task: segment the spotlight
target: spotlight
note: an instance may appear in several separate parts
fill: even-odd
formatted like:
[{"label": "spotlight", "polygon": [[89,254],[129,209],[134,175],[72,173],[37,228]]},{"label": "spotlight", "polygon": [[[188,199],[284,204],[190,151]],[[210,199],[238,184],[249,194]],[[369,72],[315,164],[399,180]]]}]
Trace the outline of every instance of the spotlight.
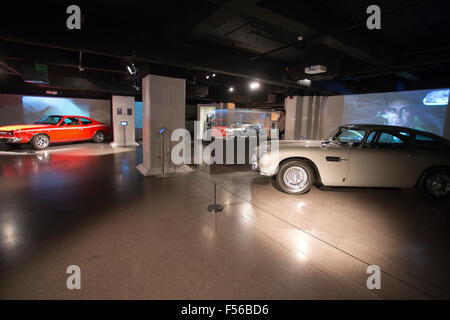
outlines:
[{"label": "spotlight", "polygon": [[229,87],[228,91],[230,92],[234,92],[234,87]]},{"label": "spotlight", "polygon": [[132,75],[136,74],[137,71],[135,66],[134,63],[132,64],[130,65],[132,66],[128,65],[127,64],[127,69],[130,74]]},{"label": "spotlight", "polygon": [[256,81],[251,81],[253,82],[250,82],[249,86],[251,90],[255,90],[259,88],[260,87],[260,83]]},{"label": "spotlight", "polygon": [[216,77],[216,74],[214,73],[213,72],[212,77]]},{"label": "spotlight", "polygon": [[208,79],[211,77],[208,75],[206,75],[205,78]]}]

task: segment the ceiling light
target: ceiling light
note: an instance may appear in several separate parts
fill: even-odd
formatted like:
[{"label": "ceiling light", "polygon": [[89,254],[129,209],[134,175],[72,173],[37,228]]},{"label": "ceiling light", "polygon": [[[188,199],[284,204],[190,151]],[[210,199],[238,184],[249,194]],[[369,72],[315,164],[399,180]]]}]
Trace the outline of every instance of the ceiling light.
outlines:
[{"label": "ceiling light", "polygon": [[260,83],[256,81],[251,81],[253,82],[250,82],[249,86],[251,90],[255,90],[259,88],[260,87]]},{"label": "ceiling light", "polygon": [[51,95],[56,95],[59,93],[55,90],[48,90],[47,89],[46,94]]},{"label": "ceiling light", "polygon": [[213,72],[212,77],[216,77],[216,74],[214,73]]},{"label": "ceiling light", "polygon": [[211,77],[208,75],[207,74],[205,78],[208,79]]},{"label": "ceiling light", "polygon": [[230,92],[234,92],[235,88],[234,90],[234,87],[229,87],[228,91]]}]

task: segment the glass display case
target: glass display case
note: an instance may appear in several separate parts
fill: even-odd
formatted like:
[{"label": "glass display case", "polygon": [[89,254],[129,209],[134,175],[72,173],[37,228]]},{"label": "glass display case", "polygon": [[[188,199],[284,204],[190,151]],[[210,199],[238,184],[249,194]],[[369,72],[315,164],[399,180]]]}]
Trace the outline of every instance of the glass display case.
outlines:
[{"label": "glass display case", "polygon": [[208,129],[212,136],[217,138],[220,137],[247,137],[261,135],[269,135],[271,129],[277,129],[277,121],[273,119],[278,119],[278,113],[270,110],[266,111],[259,110],[239,109],[219,109],[209,106],[200,107],[200,125],[202,133],[201,138],[205,140],[209,140]]}]

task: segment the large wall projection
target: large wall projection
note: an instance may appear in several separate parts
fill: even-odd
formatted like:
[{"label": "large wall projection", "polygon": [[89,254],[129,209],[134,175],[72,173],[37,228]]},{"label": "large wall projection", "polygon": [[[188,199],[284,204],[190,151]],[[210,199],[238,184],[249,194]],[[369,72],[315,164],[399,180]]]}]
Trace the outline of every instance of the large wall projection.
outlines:
[{"label": "large wall projection", "polygon": [[407,127],[430,132],[440,135],[444,135],[444,130],[446,119],[446,115],[449,98],[449,89],[436,89],[432,90],[409,91],[371,94],[349,95],[344,96],[343,123],[383,124]]},{"label": "large wall projection", "polygon": [[40,119],[46,115],[54,114],[57,115],[76,115],[89,117],[107,124],[111,123],[111,100],[85,99],[50,97],[27,96],[0,94],[0,125],[17,124],[22,124],[31,123]]}]

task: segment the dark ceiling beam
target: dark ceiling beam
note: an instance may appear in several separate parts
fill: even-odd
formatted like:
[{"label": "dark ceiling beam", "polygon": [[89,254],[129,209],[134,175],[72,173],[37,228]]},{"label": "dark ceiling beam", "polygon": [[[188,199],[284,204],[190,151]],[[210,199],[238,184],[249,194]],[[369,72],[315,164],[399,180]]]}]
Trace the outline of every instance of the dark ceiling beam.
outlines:
[{"label": "dark ceiling beam", "polygon": [[257,3],[262,0],[228,0],[222,5],[200,21],[186,33],[186,38],[194,41],[204,37],[217,28],[232,18],[235,17],[253,7]]},{"label": "dark ceiling beam", "polygon": [[[322,44],[335,50],[358,59],[361,60],[371,60],[376,58],[370,53],[361,49],[345,43],[330,36],[323,35],[317,30],[311,27],[289,18],[262,7],[255,5],[244,13],[254,19],[258,19],[272,25],[278,26],[284,30],[295,34],[304,38],[315,38],[314,41]],[[295,43],[280,47],[279,50],[283,50],[294,46],[302,42],[293,42]],[[276,49],[264,54],[256,56],[259,57],[257,58],[279,51]]]},{"label": "dark ceiling beam", "polygon": [[448,53],[444,52],[439,53],[434,56],[421,56],[420,58],[416,58],[401,62],[393,63],[389,65],[377,66],[372,66],[364,68],[359,67],[352,70],[350,69],[345,70],[341,73],[337,79],[346,80],[356,78],[360,79],[392,74],[396,74],[404,72],[412,72],[420,70],[433,69],[438,64],[450,64],[450,59]]},{"label": "dark ceiling beam", "polygon": [[[282,81],[284,73],[285,64],[279,61],[271,59],[262,59],[249,63],[251,54],[229,48],[218,48],[210,46],[202,48],[184,43],[172,44],[159,39],[139,38],[123,38],[121,47],[114,42],[109,41],[103,37],[90,35],[98,41],[88,43],[84,39],[65,37],[61,38],[51,37],[43,38],[39,41],[31,40],[17,36],[10,36],[0,35],[1,40],[47,48],[76,52],[83,51],[83,53],[117,58],[125,60],[130,60],[171,66],[208,72],[212,72],[249,79],[254,79],[264,83],[290,88],[305,89],[299,85],[291,84]],[[133,48],[136,55],[130,57],[129,48]]]},{"label": "dark ceiling beam", "polygon": [[16,68],[12,67],[7,63],[4,61],[0,60],[0,65],[1,65],[7,69],[12,73],[19,76],[22,76],[21,72],[19,72]]}]

